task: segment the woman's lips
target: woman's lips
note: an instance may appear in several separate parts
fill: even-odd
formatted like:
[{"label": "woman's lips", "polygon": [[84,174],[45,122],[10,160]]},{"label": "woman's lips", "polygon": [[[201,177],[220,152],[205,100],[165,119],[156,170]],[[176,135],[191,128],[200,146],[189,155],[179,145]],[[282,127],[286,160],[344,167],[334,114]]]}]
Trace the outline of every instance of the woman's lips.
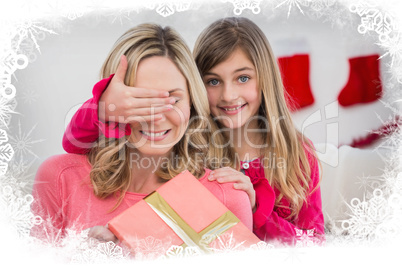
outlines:
[{"label": "woman's lips", "polygon": [[170,129],[168,130],[153,132],[152,132],[141,130],[140,129],[140,133],[142,134],[142,136],[149,140],[154,141],[160,141],[166,138],[170,131]]}]

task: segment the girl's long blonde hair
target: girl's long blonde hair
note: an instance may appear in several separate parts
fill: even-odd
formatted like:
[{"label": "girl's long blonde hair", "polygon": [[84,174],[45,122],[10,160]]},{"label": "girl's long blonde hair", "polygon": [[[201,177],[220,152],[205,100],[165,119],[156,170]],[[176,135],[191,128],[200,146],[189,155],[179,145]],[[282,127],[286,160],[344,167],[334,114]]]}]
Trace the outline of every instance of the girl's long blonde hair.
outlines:
[{"label": "girl's long blonde hair", "polygon": [[[268,127],[268,132],[262,132],[263,139],[267,147],[261,151],[265,175],[270,184],[279,190],[280,194],[276,200],[277,207],[284,196],[289,201],[292,209],[291,217],[297,216],[309,193],[311,178],[311,168],[315,161],[309,162],[308,154],[317,159],[313,146],[295,127],[286,104],[286,95],[277,63],[267,38],[258,26],[248,19],[231,17],[219,20],[213,23],[203,31],[197,39],[193,53],[197,66],[202,76],[218,64],[225,60],[238,48],[243,50],[255,66],[258,82],[258,86],[262,92],[262,100],[258,115],[265,120],[259,120],[259,127],[263,129]],[[285,160],[285,168],[277,168],[269,162],[272,157]]]},{"label": "girl's long blonde hair", "polygon": [[[204,172],[204,167],[212,169],[224,166],[234,166],[234,150],[223,150],[224,139],[215,123],[210,116],[209,106],[205,88],[189,49],[179,35],[172,29],[168,27],[163,28],[155,24],[142,24],[129,30],[120,37],[116,42],[103,65],[101,72],[102,79],[108,77],[117,70],[121,55],[126,55],[128,62],[128,67],[124,83],[129,86],[134,86],[137,68],[141,60],[154,56],[160,56],[167,57],[173,61],[186,79],[190,97],[190,119],[186,132],[180,141],[173,147],[171,159],[157,170],[156,174],[161,178],[167,180],[172,178],[187,169],[196,177],[200,177]],[[128,146],[134,146],[128,143],[129,137],[125,137],[118,139],[106,138],[102,135],[99,139],[96,146],[90,150],[88,157],[92,167],[90,177],[95,195],[101,198],[105,198],[112,194],[118,195],[118,201],[113,210],[120,204],[131,182],[130,151]]]}]

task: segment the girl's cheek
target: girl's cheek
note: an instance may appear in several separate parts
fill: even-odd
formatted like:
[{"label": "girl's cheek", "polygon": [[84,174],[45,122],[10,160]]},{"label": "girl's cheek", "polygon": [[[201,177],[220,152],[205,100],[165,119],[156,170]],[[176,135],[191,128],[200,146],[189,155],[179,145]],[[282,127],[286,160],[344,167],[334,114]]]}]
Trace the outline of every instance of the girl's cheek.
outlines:
[{"label": "girl's cheek", "polygon": [[207,88],[207,94],[208,100],[210,104],[215,104],[217,101],[219,97],[219,93],[218,90],[215,89],[214,91],[213,89],[209,90]]}]

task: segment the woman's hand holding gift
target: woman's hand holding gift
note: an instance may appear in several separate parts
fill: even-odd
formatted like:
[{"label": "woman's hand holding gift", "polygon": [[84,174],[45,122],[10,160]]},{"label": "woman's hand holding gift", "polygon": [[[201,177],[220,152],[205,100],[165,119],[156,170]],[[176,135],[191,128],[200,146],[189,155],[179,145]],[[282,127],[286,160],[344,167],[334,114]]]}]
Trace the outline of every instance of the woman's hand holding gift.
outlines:
[{"label": "woman's hand holding gift", "polygon": [[118,241],[117,237],[106,227],[108,226],[96,226],[89,228],[88,237],[97,239],[98,240],[102,242],[107,242],[111,241],[115,243],[119,242]]}]

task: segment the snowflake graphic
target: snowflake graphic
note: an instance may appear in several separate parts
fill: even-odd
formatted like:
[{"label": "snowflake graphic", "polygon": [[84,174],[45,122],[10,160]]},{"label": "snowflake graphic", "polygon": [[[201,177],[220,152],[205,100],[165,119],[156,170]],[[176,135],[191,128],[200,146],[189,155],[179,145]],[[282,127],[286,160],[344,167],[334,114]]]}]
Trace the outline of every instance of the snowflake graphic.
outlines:
[{"label": "snowflake graphic", "polygon": [[309,5],[309,1],[307,0],[285,0],[276,6],[275,9],[281,7],[279,6],[286,5],[287,3],[288,7],[289,7],[287,16],[289,17],[290,15],[291,10],[293,6],[297,7],[302,14],[304,15],[304,13],[301,7],[302,6],[308,7],[307,6]]},{"label": "snowflake graphic", "polygon": [[110,241],[108,242],[99,244],[97,248],[99,252],[100,252],[105,256],[110,259],[119,259],[123,258],[123,251],[121,247],[117,246],[114,242]]},{"label": "snowflake graphic", "polygon": [[198,248],[194,247],[187,247],[183,248],[182,246],[173,245],[168,249],[166,253],[166,257],[171,258],[183,258],[190,257],[199,256],[203,253]]},{"label": "snowflake graphic", "polygon": [[384,42],[389,39],[389,34],[395,29],[394,22],[390,13],[378,10],[377,4],[369,3],[363,1],[359,1],[356,3],[351,4],[349,9],[353,13],[357,13],[361,18],[361,22],[358,28],[358,33],[364,34],[370,31],[375,31],[379,36],[379,41]]},{"label": "snowflake graphic", "polygon": [[0,144],[1,144],[8,141],[8,136],[6,131],[2,129],[0,129]]},{"label": "snowflake graphic", "polygon": [[245,249],[243,245],[245,241],[240,242],[236,242],[236,240],[233,236],[233,233],[225,232],[225,233],[217,237],[210,245],[211,249],[213,252],[222,253],[227,253],[232,252],[237,250],[241,250]]},{"label": "snowflake graphic", "polygon": [[103,257],[96,249],[88,248],[82,252],[74,254],[72,257],[71,263],[80,264],[89,264],[98,263],[102,263],[106,260]]},{"label": "snowflake graphic", "polygon": [[349,214],[350,218],[346,220],[342,221],[342,225],[343,230],[347,231],[348,235],[358,240],[364,240],[371,241],[375,239],[377,234],[377,230],[378,226],[386,220],[391,215],[387,200],[383,196],[383,192],[379,189],[374,189],[372,198],[366,200],[365,196],[361,202],[358,198],[352,199],[349,206],[350,211]]},{"label": "snowflake graphic", "polygon": [[[16,40],[15,39],[12,43],[12,48],[18,53],[24,55],[28,58],[28,62],[31,63],[35,62],[37,58],[35,44],[32,39],[26,38],[21,41],[18,48],[18,44]],[[36,37],[37,40],[40,41],[44,40],[46,36],[44,32],[39,32]]]},{"label": "snowflake graphic", "polygon": [[110,242],[100,243],[95,247],[97,248],[89,247],[80,254],[75,254],[71,262],[76,263],[115,263],[121,261],[127,260],[127,254],[124,254],[122,248],[118,246],[113,242],[109,241]]},{"label": "snowflake graphic", "polygon": [[20,22],[17,26],[17,33],[18,33],[15,38],[17,39],[16,41],[16,45],[17,49],[20,49],[20,46],[23,40],[28,38],[29,39],[33,42],[36,50],[40,52],[40,48],[38,44],[38,38],[42,39],[44,38],[43,36],[44,32],[51,34],[56,34],[57,36],[57,33],[52,30],[46,28],[42,26],[41,27],[39,22],[35,22],[31,20],[27,20]]},{"label": "snowflake graphic", "polygon": [[11,160],[14,155],[14,151],[11,145],[7,143],[8,144],[2,145],[0,147],[0,159],[1,161],[5,161],[7,162],[11,161]]},{"label": "snowflake graphic", "polygon": [[392,69],[392,73],[399,83],[402,83],[402,39],[400,33],[396,33],[398,34],[389,35],[387,39],[376,44],[380,46],[381,47],[386,51],[379,59],[381,59],[388,56],[391,57],[391,62],[389,65]]},{"label": "snowflake graphic", "polygon": [[311,1],[311,5],[310,6],[314,11],[318,12],[326,8],[331,7],[336,3],[336,0],[314,0],[316,1]]},{"label": "snowflake graphic", "polygon": [[5,175],[8,169],[8,164],[2,161],[0,161],[0,176],[4,175],[4,173]]},{"label": "snowflake graphic", "polygon": [[[2,55],[0,53],[0,95],[3,100],[0,102],[7,102],[7,100],[11,100],[15,97],[16,93],[16,89],[11,83],[11,77],[17,69],[25,69],[28,64],[28,59],[25,55],[17,54],[10,50]],[[7,106],[3,109],[7,109]]]},{"label": "snowflake graphic", "polygon": [[61,235],[56,233],[57,239],[60,239],[57,243],[58,247],[62,250],[67,262],[75,263],[79,264],[83,263],[114,263],[127,260],[129,254],[122,249],[122,248],[111,241],[107,242],[101,242],[94,238],[88,236],[89,229],[81,231],[75,227],[73,227],[65,230],[65,234]]},{"label": "snowflake graphic", "polygon": [[275,247],[271,244],[269,244],[263,241],[261,241],[257,243],[250,246],[249,248],[252,250],[263,251],[271,249],[272,249]]},{"label": "snowflake graphic", "polygon": [[31,190],[33,185],[33,179],[34,173],[29,173],[29,171],[35,161],[35,159],[28,163],[29,162],[25,160],[21,158],[17,160],[15,158],[9,163],[7,171],[1,181],[6,185],[12,185],[17,187],[28,194]]},{"label": "snowflake graphic", "polygon": [[234,8],[233,12],[234,12],[235,15],[240,15],[243,11],[243,10],[247,9],[251,10],[254,14],[257,14],[261,12],[260,4],[262,0],[228,0],[222,2],[229,2],[233,4]]},{"label": "snowflake graphic", "polygon": [[15,150],[16,154],[16,157],[21,157],[19,158],[25,157],[29,155],[34,156],[35,158],[39,158],[38,157],[32,150],[32,145],[44,141],[44,139],[36,140],[32,140],[31,136],[36,127],[36,125],[34,125],[28,133],[23,133],[21,130],[21,123],[19,120],[18,127],[18,134],[15,136],[10,136],[10,142]]},{"label": "snowflake graphic", "polygon": [[[131,21],[130,13],[134,11],[130,9],[125,7],[117,10],[114,10],[108,14],[106,14],[106,16],[108,20],[111,24],[118,22],[121,24],[119,25],[124,25],[123,24]],[[138,13],[138,10],[137,11]]]},{"label": "snowflake graphic", "polygon": [[299,263],[303,260],[302,259],[301,257],[306,255],[306,250],[300,247],[292,247],[290,246],[283,250],[283,254],[285,255],[284,261],[287,262],[289,262],[293,264],[295,263]]},{"label": "snowflake graphic", "polygon": [[385,189],[392,189],[391,194],[394,193],[402,192],[402,173],[400,173],[396,175],[389,174],[389,175],[385,177],[388,179],[383,179],[383,184],[385,185]]},{"label": "snowflake graphic", "polygon": [[137,259],[144,260],[155,259],[166,253],[167,249],[166,245],[159,239],[155,239],[154,237],[150,236],[149,236],[144,239],[140,239],[137,241],[137,245],[135,249],[135,258]]},{"label": "snowflake graphic", "polygon": [[26,90],[22,93],[22,99],[25,104],[31,104],[37,101],[39,97],[38,93],[34,90],[30,89]]},{"label": "snowflake graphic", "polygon": [[362,176],[358,176],[356,181],[355,184],[357,184],[359,189],[361,189],[365,192],[367,192],[369,190],[373,190],[379,187],[380,187],[380,183],[378,180],[374,180],[375,178],[371,176],[366,176],[363,174]]},{"label": "snowflake graphic", "polygon": [[172,15],[176,12],[174,11],[181,12],[186,11],[192,9],[197,9],[200,5],[200,3],[196,3],[195,1],[178,1],[174,2],[165,2],[153,3],[155,2],[145,4],[144,6],[149,9],[154,10],[160,15],[164,17],[167,17]]},{"label": "snowflake graphic", "polygon": [[28,63],[28,59],[25,55],[21,54],[17,54],[13,51],[8,49],[7,53],[0,55],[0,68],[1,72],[0,73],[2,77],[2,82],[3,86],[9,84],[11,84],[11,75],[18,69],[23,69],[27,67]]},{"label": "snowflake graphic", "polygon": [[61,15],[61,16],[70,20],[73,21],[79,18],[83,17],[83,15],[89,11],[88,7],[84,5],[82,5],[82,1],[78,0],[72,0],[68,1],[56,1],[49,4],[50,6],[51,12]]},{"label": "snowflake graphic", "polygon": [[174,14],[175,10],[174,9],[174,4],[172,3],[161,3],[160,5],[159,3],[156,9],[156,12],[162,16],[165,17],[169,16],[173,14]]},{"label": "snowflake graphic", "polygon": [[315,245],[315,237],[314,235],[315,229],[305,230],[301,230],[297,228],[295,228],[296,234],[296,247],[310,247]]},{"label": "snowflake graphic", "polygon": [[4,127],[8,128],[8,126],[10,123],[11,118],[11,114],[16,114],[16,112],[14,111],[17,105],[15,98],[10,99],[6,98],[4,98],[0,93],[0,127]]},{"label": "snowflake graphic", "polygon": [[[0,161],[0,175],[5,175],[7,171],[8,167],[8,163],[5,162],[9,162],[14,154],[12,147],[10,149],[10,145],[8,144],[1,146],[0,147],[0,159],[4,161]],[[6,131],[1,129],[0,130],[0,144],[2,144],[8,141],[8,136]],[[1,150],[9,151],[9,154],[2,155],[1,152]],[[8,146],[8,148],[5,147]],[[3,147],[3,146],[4,146],[4,150]]]},{"label": "snowflake graphic", "polygon": [[175,4],[176,8],[177,13],[178,12],[181,12],[189,10],[191,5],[191,1],[181,1]]},{"label": "snowflake graphic", "polygon": [[310,1],[310,9],[307,10],[307,16],[314,20],[321,19],[325,22],[330,22],[334,27],[335,23],[339,28],[346,24],[351,25],[348,22],[347,16],[337,1],[333,0],[316,0],[314,1]]},{"label": "snowflake graphic", "polygon": [[33,201],[33,197],[29,194],[24,196],[20,193],[13,190],[11,186],[5,186],[1,189],[0,202],[0,211],[2,212],[3,216],[9,224],[10,231],[14,232],[20,237],[29,237],[30,230],[34,225],[38,225],[42,222],[41,218],[34,215],[31,211],[30,206]]},{"label": "snowflake graphic", "polygon": [[402,48],[401,43],[402,45],[402,40],[400,36],[400,33],[398,33],[384,41],[376,44],[380,46],[387,52],[382,55],[379,59],[380,59],[386,56],[390,56],[391,58],[391,62],[390,66],[393,67],[395,62],[401,59],[402,59]]}]

